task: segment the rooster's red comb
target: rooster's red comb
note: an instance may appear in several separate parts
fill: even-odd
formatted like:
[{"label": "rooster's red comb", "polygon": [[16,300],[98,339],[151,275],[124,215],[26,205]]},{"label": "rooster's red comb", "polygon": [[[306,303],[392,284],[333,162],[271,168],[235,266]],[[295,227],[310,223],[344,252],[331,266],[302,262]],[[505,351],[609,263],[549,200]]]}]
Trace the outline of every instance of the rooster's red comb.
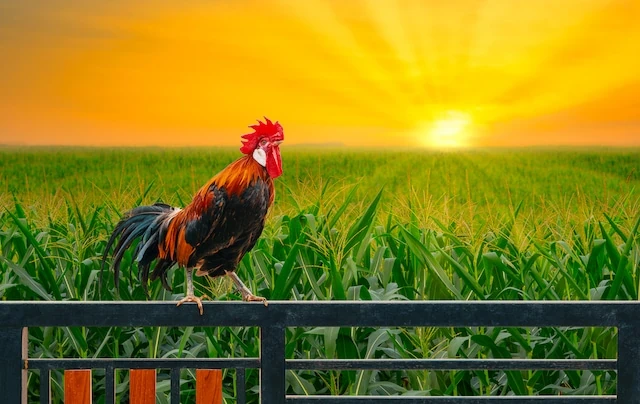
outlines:
[{"label": "rooster's red comb", "polygon": [[277,121],[275,123],[271,122],[268,118],[264,117],[266,124],[258,120],[258,124],[249,126],[255,131],[252,133],[243,135],[242,138],[243,145],[240,149],[241,152],[245,154],[252,154],[261,138],[267,138],[271,141],[281,141],[284,139],[283,128]]}]

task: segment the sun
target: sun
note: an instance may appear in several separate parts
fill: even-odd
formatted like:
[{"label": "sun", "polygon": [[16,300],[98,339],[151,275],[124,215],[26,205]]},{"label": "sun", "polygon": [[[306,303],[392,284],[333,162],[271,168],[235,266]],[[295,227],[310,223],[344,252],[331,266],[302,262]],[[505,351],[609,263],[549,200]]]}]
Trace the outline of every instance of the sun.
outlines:
[{"label": "sun", "polygon": [[471,123],[471,118],[468,114],[458,111],[448,111],[432,122],[423,123],[417,131],[421,141],[428,147],[444,149],[467,147],[468,143]]}]

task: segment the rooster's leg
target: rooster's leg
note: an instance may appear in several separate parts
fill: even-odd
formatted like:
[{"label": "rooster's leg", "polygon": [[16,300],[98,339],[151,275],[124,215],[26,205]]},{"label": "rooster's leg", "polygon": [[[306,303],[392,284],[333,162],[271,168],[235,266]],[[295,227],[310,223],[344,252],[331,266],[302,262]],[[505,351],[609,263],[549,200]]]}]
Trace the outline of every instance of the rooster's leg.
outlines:
[{"label": "rooster's leg", "polygon": [[244,301],[262,301],[266,307],[268,304],[267,299],[263,297],[255,296],[242,281],[237,275],[234,271],[226,271],[226,275],[230,277],[241,294]]},{"label": "rooster's leg", "polygon": [[177,302],[177,306],[179,306],[186,302],[194,302],[197,304],[200,314],[203,315],[203,311],[202,298],[208,298],[204,294],[201,298],[194,296],[194,289],[192,277],[193,275],[193,268],[187,268],[186,270],[187,292],[184,298]]}]

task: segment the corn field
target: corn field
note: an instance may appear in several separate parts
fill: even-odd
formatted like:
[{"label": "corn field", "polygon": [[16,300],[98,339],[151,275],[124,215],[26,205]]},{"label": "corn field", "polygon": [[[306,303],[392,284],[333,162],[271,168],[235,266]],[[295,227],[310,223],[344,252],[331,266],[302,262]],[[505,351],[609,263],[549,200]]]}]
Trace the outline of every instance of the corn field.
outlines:
[{"label": "corn field", "polygon": [[[316,150],[283,147],[284,175],[276,181],[276,201],[261,239],[237,269],[254,293],[275,300],[637,300],[640,264],[640,150],[483,150],[452,152]],[[5,300],[147,300],[130,253],[123,260],[119,291],[115,290],[113,274],[100,272],[101,257],[108,237],[122,212],[135,206],[160,201],[184,207],[194,192],[220,169],[240,155],[235,149],[40,149],[0,148],[0,299]],[[613,328],[329,328],[299,328],[287,330],[286,358],[423,358],[616,359],[617,331]],[[615,394],[616,373],[607,371],[287,371],[287,390],[296,394],[409,395],[560,395]],[[257,357],[257,328],[49,328],[30,328],[30,357],[178,357]],[[173,268],[168,277],[173,292],[166,292],[157,281],[149,286],[149,300],[177,300],[185,294],[184,271]],[[220,300],[240,300],[226,279],[197,279],[196,290]],[[194,371],[183,370],[181,401],[194,400]],[[168,403],[169,374],[158,372],[157,402]],[[128,402],[128,372],[116,372],[119,401]],[[225,373],[225,401],[234,403],[234,372]],[[52,389],[57,403],[62,401],[62,374],[53,372]],[[30,401],[38,398],[38,377],[29,379]],[[257,370],[246,373],[248,386],[258,385]],[[104,381],[98,372],[93,381],[96,390],[102,389]],[[258,402],[255,387],[247,395],[249,402]],[[182,310],[197,310],[188,303]]]}]

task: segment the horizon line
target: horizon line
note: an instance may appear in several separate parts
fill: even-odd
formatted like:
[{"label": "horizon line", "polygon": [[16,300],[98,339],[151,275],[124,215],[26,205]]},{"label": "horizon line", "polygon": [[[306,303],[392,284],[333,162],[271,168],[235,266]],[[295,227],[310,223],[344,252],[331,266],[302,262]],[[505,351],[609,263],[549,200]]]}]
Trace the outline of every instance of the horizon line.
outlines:
[{"label": "horizon line", "polygon": [[[323,143],[304,143],[285,144],[285,149],[294,148],[342,149],[357,150],[406,150],[439,151],[448,152],[482,150],[505,150],[514,149],[518,150],[529,149],[598,149],[602,148],[609,149],[640,149],[640,143],[628,145],[592,144],[556,144],[546,145],[542,144],[532,145],[501,145],[479,146],[439,147],[415,146],[378,146],[374,145],[368,146],[358,146],[335,142]],[[227,145],[108,145],[54,144],[0,143],[0,148],[5,149],[15,148],[34,149],[54,148],[61,149],[178,149],[235,149],[237,146]]]}]

